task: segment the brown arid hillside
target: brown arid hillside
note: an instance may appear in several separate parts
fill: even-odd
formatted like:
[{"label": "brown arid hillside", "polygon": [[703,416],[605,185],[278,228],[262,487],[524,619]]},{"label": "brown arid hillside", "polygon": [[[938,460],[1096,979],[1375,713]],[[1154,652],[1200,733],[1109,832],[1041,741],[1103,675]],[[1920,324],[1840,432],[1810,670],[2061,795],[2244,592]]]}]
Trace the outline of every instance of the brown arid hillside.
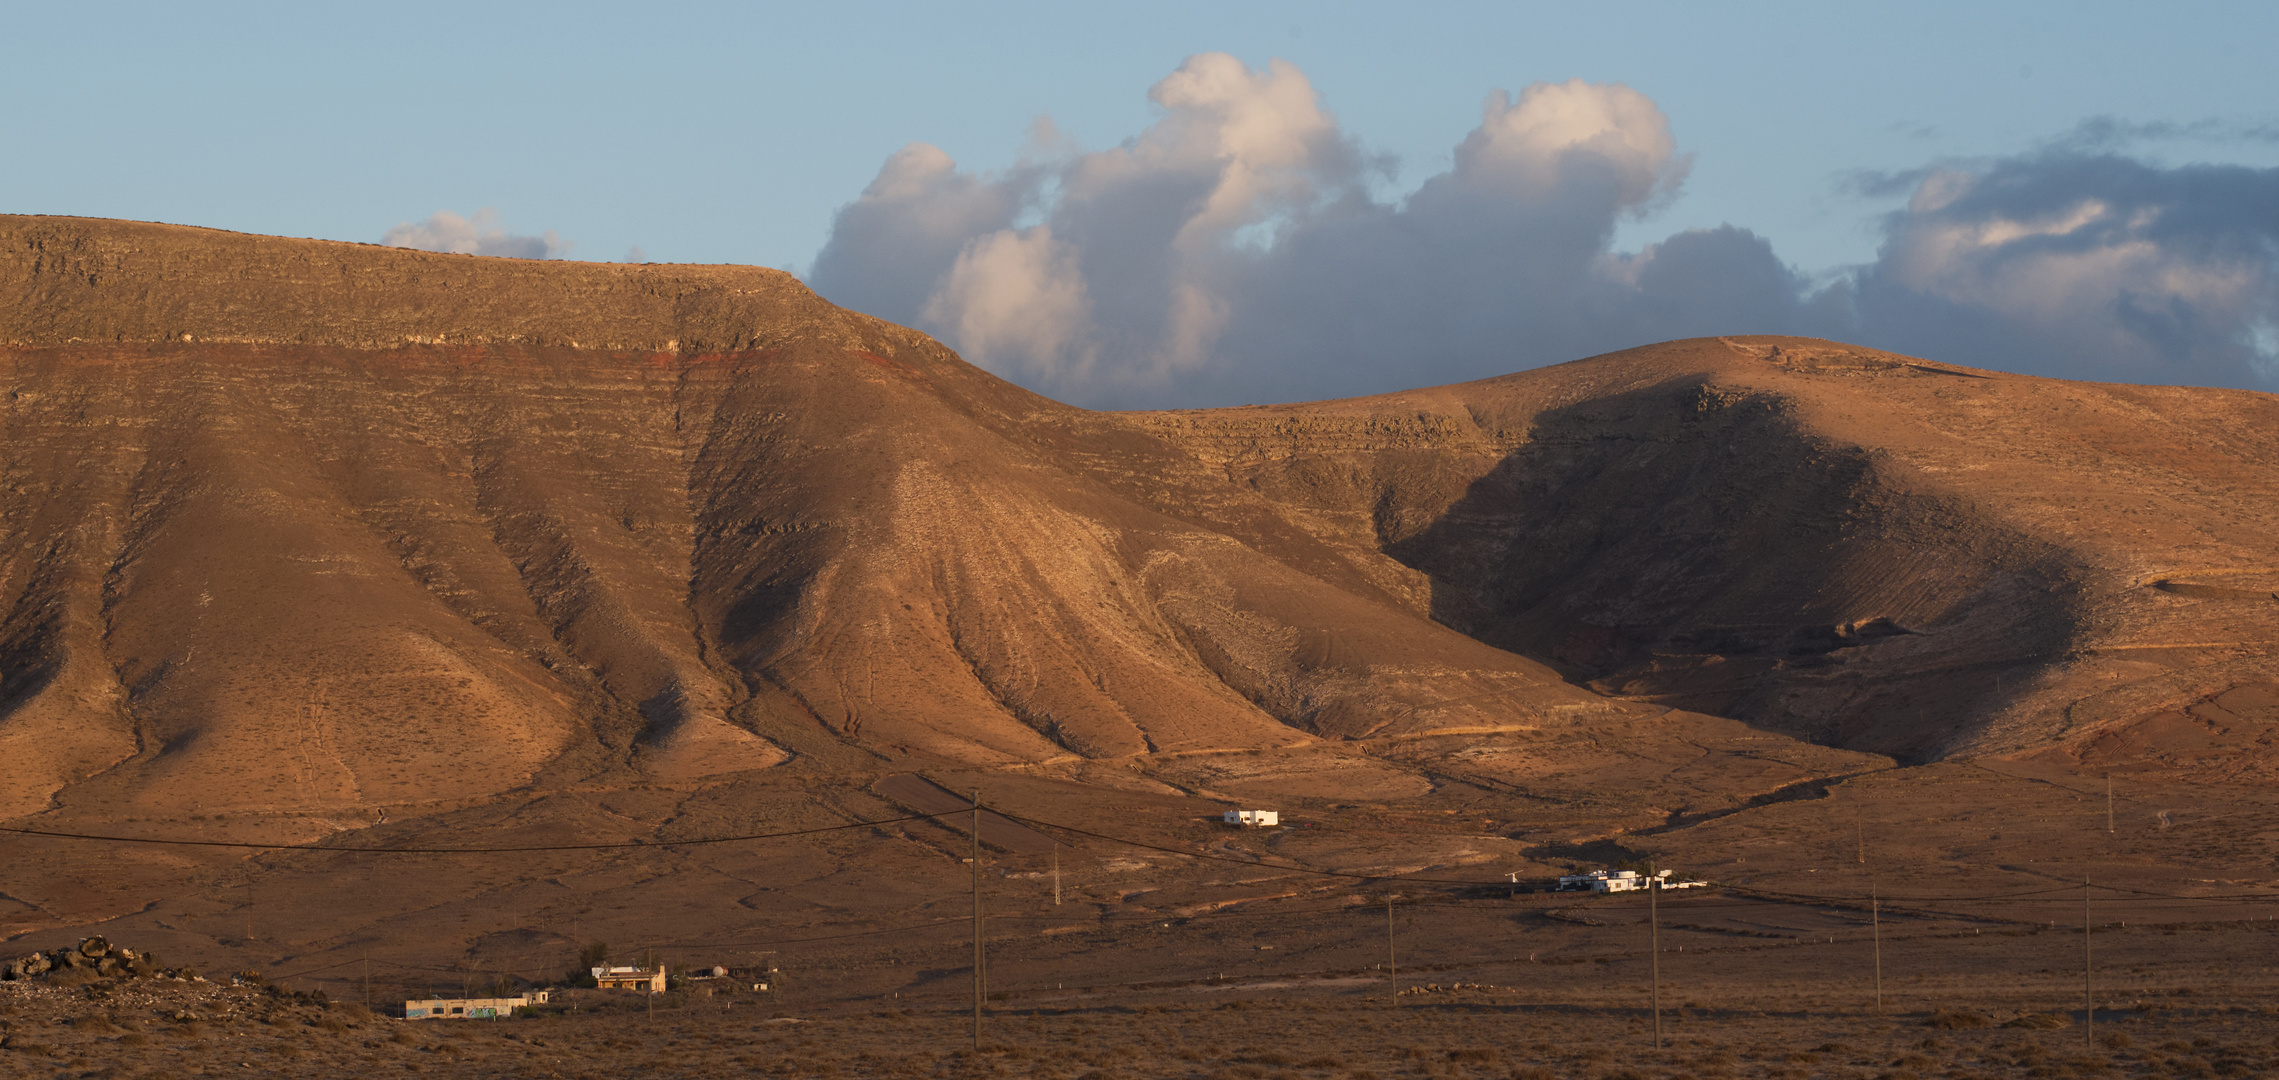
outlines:
[{"label": "brown arid hillside", "polygon": [[[1335,402],[1147,413],[1088,413],[1015,388],[918,333],[829,305],[787,274],[758,268],[525,262],[102,220],[0,216],[0,819],[20,829],[333,847],[648,842],[650,851],[385,858],[0,837],[0,934],[57,940],[90,923],[211,964],[311,965],[382,950],[402,961],[553,966],[582,939],[683,940],[876,925],[964,898],[961,833],[922,822],[777,849],[675,843],[932,812],[951,791],[1106,834],[1355,873],[1527,878],[1586,857],[1662,856],[1794,890],[1895,822],[1944,823],[1880,840],[1933,882],[2015,872],[2036,860],[2104,858],[2150,884],[2210,861],[2261,860],[2279,754],[2279,397],[2238,391],[2083,384],[1995,373],[1811,339],[1735,337],[1673,342],[1462,385]],[[1169,856],[1067,851],[1084,918],[1330,897],[1315,888],[1220,881]],[[1197,823],[1231,804],[1277,805],[1317,827],[1231,842]],[[999,889],[1032,889],[1053,846],[990,837]],[[2133,832],[2063,824],[2113,774]],[[2172,851],[2172,826],[2228,814],[2233,839]]]},{"label": "brown arid hillside", "polygon": [[1182,759],[1275,750],[1278,768],[1399,792],[1416,783],[1372,751],[1443,732],[1557,744],[1636,726],[1615,753],[1740,731],[1736,725],[1603,695],[1451,617],[1433,559],[1395,555],[1426,540],[1369,527],[1369,508],[1436,518],[1494,466],[1491,440],[1442,416],[1322,417],[1322,469],[1368,457],[1374,478],[1323,491],[1286,455],[1274,477],[1228,463],[1227,435],[1180,417],[1089,415],[1008,386],[917,334],[830,307],[781,273],[749,268],[561,266],[108,223],[13,219],[7,238],[7,796],[13,812],[102,807],[268,813],[403,811],[606,774],[683,779],[768,768],[803,755],[844,767],[901,762],[1193,771]]},{"label": "brown arid hillside", "polygon": [[[2267,655],[2279,633],[2279,397],[2256,392],[2075,383],[1967,369],[1813,339],[1722,338],[1675,342],[1479,382],[1350,401],[1134,416],[1084,414],[1092,431],[1136,423],[1185,447],[1201,465],[1347,551],[1384,553],[1429,583],[1417,596],[1435,620],[1479,640],[1555,664],[1574,681],[1612,697],[1729,715],[1809,741],[1922,759],[2078,743],[2103,766],[2179,762],[2215,745],[2161,747],[2163,736],[2130,725],[2238,691],[2241,728],[2213,740],[2237,752],[2260,745],[2279,668]],[[1209,481],[1194,473],[1126,485],[1135,499],[1167,487],[1196,502],[1212,498]]]}]

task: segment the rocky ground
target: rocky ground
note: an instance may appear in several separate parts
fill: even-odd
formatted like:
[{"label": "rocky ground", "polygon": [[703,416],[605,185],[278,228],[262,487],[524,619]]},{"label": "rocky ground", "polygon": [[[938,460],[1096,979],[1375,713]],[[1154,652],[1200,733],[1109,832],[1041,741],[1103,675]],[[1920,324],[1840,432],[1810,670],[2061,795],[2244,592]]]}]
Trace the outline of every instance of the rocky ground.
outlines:
[{"label": "rocky ground", "polygon": [[1515,987],[1418,983],[1410,992],[1387,996],[1382,979],[1309,986],[1254,984],[992,1009],[976,1052],[970,1012],[941,1004],[912,1009],[820,1008],[795,1017],[759,1001],[724,1002],[675,994],[654,1010],[630,996],[576,995],[531,1019],[412,1023],[270,987],[170,980],[64,986],[37,980],[0,985],[0,1077],[374,1076],[587,1077],[657,1076],[870,1077],[1036,1076],[1100,1080],[1143,1077],[1261,1080],[1383,1080],[1394,1077],[1629,1080],[1715,1078],[2220,1077],[2266,1075],[2279,1066],[2279,1015],[2266,1004],[2183,999],[2102,1013],[2086,1032],[2075,1014],[1936,1008],[1882,1013],[1825,994],[1770,1009],[1719,1006],[1688,999],[1667,1004],[1658,1051],[1649,1010],[1605,997],[1551,1004]]}]

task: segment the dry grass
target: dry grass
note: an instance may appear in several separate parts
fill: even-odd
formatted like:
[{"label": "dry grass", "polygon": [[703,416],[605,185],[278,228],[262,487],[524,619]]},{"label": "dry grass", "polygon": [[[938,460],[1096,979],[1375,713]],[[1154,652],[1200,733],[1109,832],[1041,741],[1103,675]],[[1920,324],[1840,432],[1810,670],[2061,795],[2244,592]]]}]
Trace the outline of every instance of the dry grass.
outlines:
[{"label": "dry grass", "polygon": [[1986,1028],[1993,1025],[1993,1021],[1984,1015],[1975,1012],[1942,1009],[1936,1011],[1924,1021],[1925,1025],[1934,1028],[1948,1030],[1966,1030]]}]

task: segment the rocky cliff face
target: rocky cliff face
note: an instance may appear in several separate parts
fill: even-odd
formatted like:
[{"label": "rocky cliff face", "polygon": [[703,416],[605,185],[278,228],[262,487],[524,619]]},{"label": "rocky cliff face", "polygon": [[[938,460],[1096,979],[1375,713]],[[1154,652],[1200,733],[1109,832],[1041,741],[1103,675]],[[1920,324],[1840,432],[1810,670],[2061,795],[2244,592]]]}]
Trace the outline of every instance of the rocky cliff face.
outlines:
[{"label": "rocky cliff face", "polygon": [[94,219],[0,215],[0,296],[0,343],[48,345],[177,342],[331,345],[362,349],[451,344],[556,346],[606,350],[722,352],[828,331],[850,315],[820,301],[788,274],[756,267],[706,266],[637,267],[444,255],[375,246],[259,236],[188,227]]}]

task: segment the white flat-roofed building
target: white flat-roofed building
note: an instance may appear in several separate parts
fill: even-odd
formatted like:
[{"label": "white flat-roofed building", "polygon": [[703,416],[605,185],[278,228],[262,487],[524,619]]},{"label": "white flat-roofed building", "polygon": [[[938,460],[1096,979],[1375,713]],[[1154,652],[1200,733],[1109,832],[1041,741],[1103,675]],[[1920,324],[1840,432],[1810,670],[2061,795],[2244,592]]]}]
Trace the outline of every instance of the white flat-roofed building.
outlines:
[{"label": "white flat-roofed building", "polygon": [[1223,816],[1225,824],[1249,827],[1278,827],[1278,811],[1268,810],[1227,810]]},{"label": "white flat-roofed building", "polygon": [[1637,871],[1623,870],[1596,870],[1580,874],[1562,875],[1557,886],[1557,891],[1586,891],[1604,893],[1633,891],[1644,887],[1645,880]]},{"label": "white flat-roofed building", "polygon": [[406,1000],[403,1013],[406,1019],[493,1019],[512,1016],[515,1009],[547,1003],[549,995],[547,991],[534,991],[527,994],[504,998]]},{"label": "white flat-roofed building", "polygon": [[1586,873],[1560,876],[1557,891],[1587,891],[1603,893],[1637,891],[1657,885],[1663,890],[1707,887],[1708,882],[1700,880],[1671,880],[1673,871],[1662,870],[1648,876],[1631,870],[1595,870]]}]

